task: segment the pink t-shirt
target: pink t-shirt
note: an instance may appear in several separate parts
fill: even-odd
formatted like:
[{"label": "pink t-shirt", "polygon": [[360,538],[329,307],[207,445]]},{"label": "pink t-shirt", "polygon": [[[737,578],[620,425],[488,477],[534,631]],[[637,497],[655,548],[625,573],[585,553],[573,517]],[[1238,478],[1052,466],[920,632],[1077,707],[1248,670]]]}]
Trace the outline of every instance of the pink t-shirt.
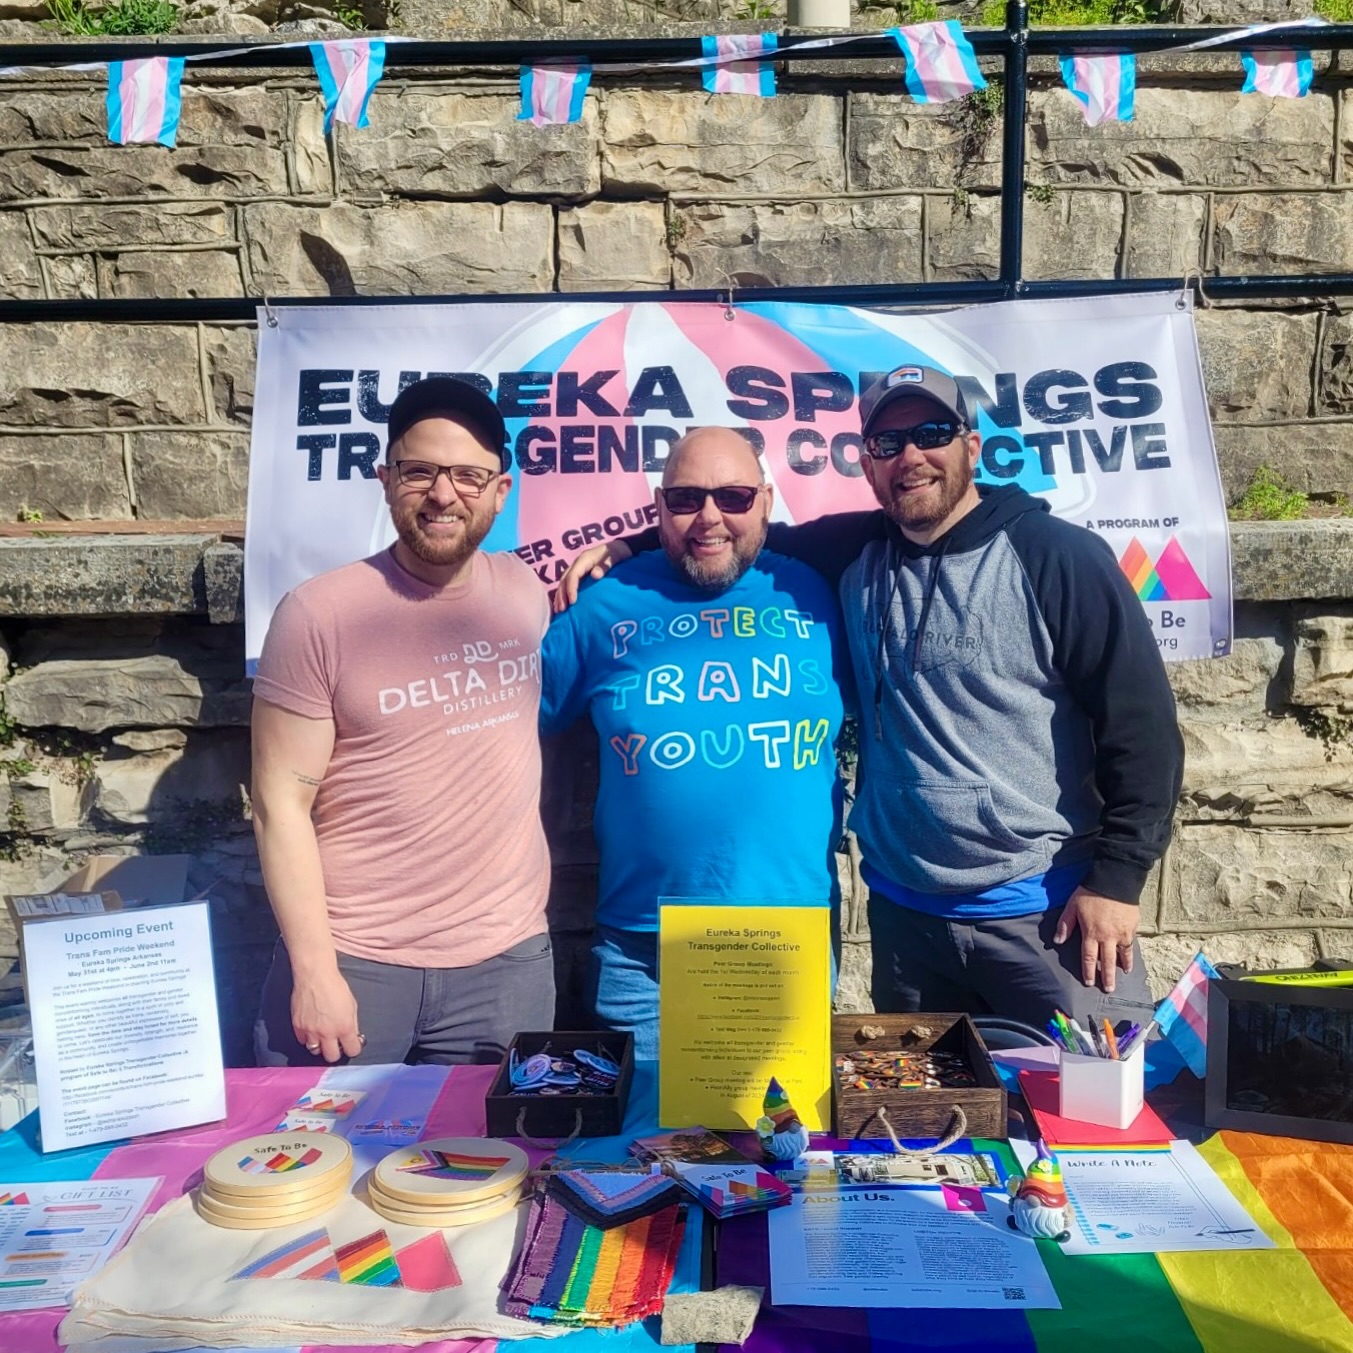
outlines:
[{"label": "pink t-shirt", "polygon": [[532,570],[512,554],[475,554],[468,582],[439,590],[409,575],[388,551],[315,577],[285,596],[272,618],[253,687],[257,696],[301,716],[334,719],[337,740],[313,810],[336,948],[353,956],[413,967],[462,967],[481,962],[546,929],[549,858],[539,812],[541,765],[537,726],[540,691],[540,643],[548,623],[548,600]]}]

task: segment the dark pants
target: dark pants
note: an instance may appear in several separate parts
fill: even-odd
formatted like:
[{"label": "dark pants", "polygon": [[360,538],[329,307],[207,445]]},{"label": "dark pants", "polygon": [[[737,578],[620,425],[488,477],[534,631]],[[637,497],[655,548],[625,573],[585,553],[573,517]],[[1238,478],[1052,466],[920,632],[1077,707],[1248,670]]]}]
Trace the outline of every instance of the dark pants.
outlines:
[{"label": "dark pants", "polygon": [[872,995],[877,1012],[939,1012],[992,1013],[1042,1028],[1056,1008],[1077,1019],[1149,1022],[1153,1007],[1139,946],[1134,942],[1132,973],[1117,972],[1114,994],[1082,984],[1079,930],[1059,947],[1051,942],[1062,908],[1024,916],[968,923],[950,921],[900,905],[873,891],[868,902],[873,962]]},{"label": "dark pants", "polygon": [[[497,1063],[515,1032],[550,1030],[553,1026],[555,994],[552,951],[548,933],[528,938],[496,957],[465,968],[423,969],[386,964],[338,953],[338,966],[358,1005],[359,1027],[367,1040],[359,1056],[341,1059],[344,1064],[409,1063]],[[258,1066],[324,1066],[323,1057],[307,1052],[295,1037],[291,1016],[292,973],[287,951],[279,939],[263,990],[260,1013],[255,1026],[255,1055]]]}]

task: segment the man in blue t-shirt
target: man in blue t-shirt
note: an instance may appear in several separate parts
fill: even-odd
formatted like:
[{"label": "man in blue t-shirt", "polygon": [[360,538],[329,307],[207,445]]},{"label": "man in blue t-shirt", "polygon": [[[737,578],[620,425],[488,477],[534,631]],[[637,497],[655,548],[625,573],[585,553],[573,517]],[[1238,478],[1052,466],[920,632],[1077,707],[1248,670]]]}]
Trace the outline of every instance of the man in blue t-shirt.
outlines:
[{"label": "man in blue t-shirt", "polygon": [[590,992],[599,1025],[634,1032],[639,1058],[657,1056],[657,931],[659,898],[725,898],[796,905],[824,905],[836,898],[834,849],[840,834],[840,807],[834,747],[843,712],[834,659],[840,632],[837,602],[827,582],[804,565],[763,550],[774,494],[748,441],[732,429],[713,427],[694,430],[673,447],[656,500],[662,551],[636,557],[590,588],[551,626],[543,646],[542,731],[555,733],[589,711],[601,742],[601,775],[594,822],[602,859]]}]

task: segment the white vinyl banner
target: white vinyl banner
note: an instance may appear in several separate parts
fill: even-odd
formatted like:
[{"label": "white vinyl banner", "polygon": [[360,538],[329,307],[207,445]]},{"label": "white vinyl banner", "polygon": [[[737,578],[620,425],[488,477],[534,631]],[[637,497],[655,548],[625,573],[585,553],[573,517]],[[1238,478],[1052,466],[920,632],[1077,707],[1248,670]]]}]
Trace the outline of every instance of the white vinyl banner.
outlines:
[{"label": "white vinyl banner", "polygon": [[858,395],[876,376],[906,362],[930,364],[958,378],[983,439],[979,483],[1019,485],[1108,541],[1146,610],[1165,658],[1198,658],[1228,653],[1232,634],[1229,540],[1191,309],[1179,296],[1155,294],[1059,301],[1015,301],[919,315],[777,302],[727,306],[680,301],[604,304],[552,299],[538,303],[283,308],[259,319],[258,376],[251,453],[246,560],[247,658],[252,673],[274,608],[285,592],[312,575],[379,551],[394,538],[375,467],[383,455],[389,406],[402,386],[433,372],[468,376],[496,398],[511,436],[514,488],[485,548],[516,549],[549,586],[588,544],[634,533],[654,520],[652,497],[670,446],[689,428],[714,423],[743,429],[762,453],[779,520],[804,521],[828,512],[876,507],[860,467]]}]

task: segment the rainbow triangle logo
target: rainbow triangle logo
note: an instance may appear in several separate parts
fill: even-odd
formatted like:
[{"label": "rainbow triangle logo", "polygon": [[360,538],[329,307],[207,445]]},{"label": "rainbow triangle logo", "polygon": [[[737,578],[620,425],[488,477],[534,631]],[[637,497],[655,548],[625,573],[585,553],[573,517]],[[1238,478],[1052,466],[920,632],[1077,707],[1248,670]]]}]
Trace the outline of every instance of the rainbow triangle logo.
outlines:
[{"label": "rainbow triangle logo", "polygon": [[21,1192],[17,1194],[4,1193],[0,1194],[0,1206],[18,1206],[30,1204],[30,1199],[26,1193]]},{"label": "rainbow triangle logo", "polygon": [[1176,538],[1172,537],[1154,563],[1137,537],[1133,537],[1119,561],[1121,569],[1141,601],[1169,601],[1178,602],[1210,599],[1211,594],[1205,586]]}]

